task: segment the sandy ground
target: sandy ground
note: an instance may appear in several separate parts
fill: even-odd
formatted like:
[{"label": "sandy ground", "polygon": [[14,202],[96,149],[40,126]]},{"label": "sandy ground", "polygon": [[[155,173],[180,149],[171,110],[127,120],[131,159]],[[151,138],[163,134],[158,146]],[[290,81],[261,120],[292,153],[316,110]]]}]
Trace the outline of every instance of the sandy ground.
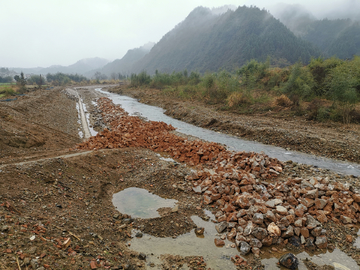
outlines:
[{"label": "sandy ground", "polygon": [[[78,113],[76,109],[76,100],[70,98],[59,88],[50,91],[40,90],[31,93],[12,102],[1,104],[0,111],[0,204],[0,269],[142,269],[153,266],[149,260],[144,260],[143,254],[134,251],[129,247],[134,227],[143,233],[161,237],[174,237],[190,231],[196,227],[190,216],[196,215],[206,219],[203,211],[202,196],[194,193],[191,184],[184,179],[194,169],[184,164],[163,160],[155,153],[147,149],[133,148],[96,150],[73,156],[66,156],[79,152],[74,150],[76,145],[82,141],[79,135]],[[161,217],[150,219],[136,219],[118,212],[112,203],[113,194],[128,187],[144,188],[157,195],[178,200],[178,209],[165,208],[161,210]],[[322,129],[320,125],[291,120],[293,124],[287,125],[293,129],[298,122],[297,130],[311,129],[310,136],[328,141],[335,139],[341,141],[337,144],[337,150],[327,150],[338,155],[347,153],[342,143],[349,142],[346,147],[354,147],[356,154],[358,148],[354,141],[358,133],[357,127],[346,128],[342,126]],[[329,222],[328,227],[329,248],[340,248],[360,264],[360,251],[351,245],[356,238],[355,226],[339,226]],[[275,181],[286,181],[288,177],[295,175],[306,178],[312,176],[329,177],[335,181],[349,182],[355,187],[359,187],[358,179],[347,176],[340,176],[331,172],[289,163],[285,165],[283,173]],[[154,269],[182,269],[185,265],[191,269],[207,269],[206,262],[200,257],[183,257],[166,255],[162,257],[162,264]],[[91,125],[100,119],[92,101],[100,96],[89,88],[77,89],[91,115]],[[240,118],[234,120],[234,116],[211,111],[212,118],[217,119],[218,127],[210,125],[211,128],[225,129],[222,119],[230,118],[237,122]],[[241,268],[248,269],[262,269],[259,257],[247,255],[248,265]],[[175,109],[173,115],[179,114],[188,104],[167,101],[164,107]],[[259,128],[264,129],[267,121],[263,120],[256,126],[251,118],[245,118],[251,123],[253,135]],[[161,104],[160,99],[150,92],[148,99],[141,95],[141,100]],[[292,250],[292,247],[284,244],[277,246],[278,250]],[[199,114],[203,112],[212,108],[200,108]],[[282,119],[270,119],[276,123],[280,123]],[[192,118],[202,123],[206,120],[197,120],[199,116]],[[285,134],[294,133],[292,129]],[[308,269],[320,269],[315,266]],[[231,127],[228,132],[235,132]],[[139,97],[139,93],[132,94]]]}]

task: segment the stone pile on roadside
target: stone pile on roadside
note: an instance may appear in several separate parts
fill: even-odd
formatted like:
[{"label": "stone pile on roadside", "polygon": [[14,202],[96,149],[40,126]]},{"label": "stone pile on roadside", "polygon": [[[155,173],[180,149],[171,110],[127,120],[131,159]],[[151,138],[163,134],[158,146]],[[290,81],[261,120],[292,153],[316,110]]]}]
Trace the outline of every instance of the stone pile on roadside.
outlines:
[{"label": "stone pile on roadside", "polygon": [[[203,169],[185,177],[189,181],[193,181],[193,189],[196,193],[203,194],[203,203],[219,209],[213,212],[219,223],[216,228],[219,233],[225,233],[228,240],[233,241],[239,247],[242,254],[252,252],[258,255],[261,247],[290,242],[296,242],[310,248],[327,248],[328,240],[322,225],[331,220],[339,224],[353,224],[360,223],[360,194],[356,193],[349,185],[336,182],[331,184],[327,178],[313,177],[309,179],[296,178],[281,182],[270,183],[255,177],[254,173],[259,169],[247,171],[236,162],[236,153],[229,160],[218,163],[211,169]],[[266,164],[265,156],[248,153],[248,159],[254,164]],[[225,243],[218,240],[214,242],[221,246]]]},{"label": "stone pile on roadside", "polygon": [[241,152],[235,153],[227,150],[219,144],[199,141],[190,141],[171,133],[174,128],[162,122],[144,121],[137,117],[130,116],[119,106],[114,105],[110,99],[102,98],[97,101],[102,114],[102,120],[109,126],[111,130],[106,129],[85,142],[78,145],[77,149],[88,149],[138,147],[146,148],[158,152],[165,152],[181,162],[185,162],[190,165],[205,165],[191,175],[187,176],[186,180],[193,181],[193,191],[199,194],[203,194],[203,201],[205,205],[211,206],[217,209],[214,213],[218,223],[216,228],[219,233],[223,233],[222,239],[215,239],[215,243],[220,246],[224,245],[224,238],[234,242],[233,247],[239,246],[242,255],[251,252],[258,255],[261,247],[290,242],[295,242],[309,248],[326,248],[328,244],[327,233],[322,224],[331,221],[341,224],[355,224],[360,222],[360,194],[356,193],[348,185],[339,183],[330,183],[328,178],[314,177],[308,179],[296,178],[290,178],[284,182],[270,182],[265,180],[278,176],[283,171],[283,164],[276,159],[271,158],[263,154]]}]

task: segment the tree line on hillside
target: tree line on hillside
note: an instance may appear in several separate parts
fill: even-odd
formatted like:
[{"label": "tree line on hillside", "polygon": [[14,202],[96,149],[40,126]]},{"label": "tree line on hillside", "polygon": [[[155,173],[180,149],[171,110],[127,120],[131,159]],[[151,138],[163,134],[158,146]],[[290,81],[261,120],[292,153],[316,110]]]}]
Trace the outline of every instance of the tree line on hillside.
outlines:
[{"label": "tree line on hillside", "polygon": [[50,74],[50,73],[46,75],[46,79],[48,83],[50,83],[54,85],[66,85],[72,83],[76,83],[87,82],[89,81],[85,76],[77,74],[66,74],[62,73]]},{"label": "tree line on hillside", "polygon": [[[355,110],[355,106],[360,100],[360,57],[356,56],[351,60],[343,60],[334,57],[328,59],[320,58],[313,58],[308,65],[304,65],[299,61],[291,66],[282,68],[270,66],[270,60],[262,62],[251,60],[234,72],[223,71],[201,75],[197,72],[192,72],[188,75],[187,69],[181,72],[163,73],[156,71],[155,75],[151,76],[144,71],[138,74],[132,74],[130,78],[130,87],[153,87],[162,90],[165,95],[172,95],[186,99],[197,99],[208,103],[217,104],[224,109],[247,113],[253,111],[256,107],[267,110],[273,106],[291,107],[295,114],[307,114],[308,119],[323,121],[328,120],[341,121],[345,123],[360,122],[360,114]],[[261,104],[264,106],[255,106]]]}]

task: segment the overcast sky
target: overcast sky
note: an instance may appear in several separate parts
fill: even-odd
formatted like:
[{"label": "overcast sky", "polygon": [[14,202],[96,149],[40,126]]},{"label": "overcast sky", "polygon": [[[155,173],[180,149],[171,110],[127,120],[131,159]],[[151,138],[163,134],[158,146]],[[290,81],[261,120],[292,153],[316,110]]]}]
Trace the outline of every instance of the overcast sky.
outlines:
[{"label": "overcast sky", "polygon": [[[130,49],[139,47],[148,42],[157,42],[176,25],[185,19],[188,14],[197,6],[216,7],[225,5],[246,6],[254,5],[267,8],[281,1],[261,0],[130,0],[0,0],[0,67],[46,67],[52,65],[70,65],[83,58],[100,57],[111,61],[121,57]],[[310,10],[316,16],[323,13],[324,9],[333,9],[343,3],[343,0],[282,0],[289,5],[299,2]],[[358,2],[360,0],[348,0]]]}]

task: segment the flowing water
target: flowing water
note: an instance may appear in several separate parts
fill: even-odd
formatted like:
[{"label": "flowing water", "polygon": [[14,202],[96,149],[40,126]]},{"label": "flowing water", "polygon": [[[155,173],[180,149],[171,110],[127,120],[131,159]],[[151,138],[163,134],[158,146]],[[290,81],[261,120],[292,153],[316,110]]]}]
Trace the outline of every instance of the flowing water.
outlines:
[{"label": "flowing water", "polygon": [[291,160],[294,162],[316,166],[320,168],[327,169],[343,174],[350,175],[360,176],[360,164],[338,161],[330,159],[293,151],[288,151],[282,148],[263,144],[257,142],[245,140],[232,136],[216,132],[198,127],[172,118],[164,114],[164,110],[161,108],[140,103],[136,99],[129,97],[103,91],[100,88],[96,90],[106,95],[116,104],[120,104],[124,110],[128,112],[131,115],[139,116],[154,121],[162,121],[175,127],[177,131],[185,134],[194,136],[207,141],[215,142],[226,145],[229,150],[240,151],[244,151],[263,152],[271,157],[277,158],[281,161],[286,161]]}]

